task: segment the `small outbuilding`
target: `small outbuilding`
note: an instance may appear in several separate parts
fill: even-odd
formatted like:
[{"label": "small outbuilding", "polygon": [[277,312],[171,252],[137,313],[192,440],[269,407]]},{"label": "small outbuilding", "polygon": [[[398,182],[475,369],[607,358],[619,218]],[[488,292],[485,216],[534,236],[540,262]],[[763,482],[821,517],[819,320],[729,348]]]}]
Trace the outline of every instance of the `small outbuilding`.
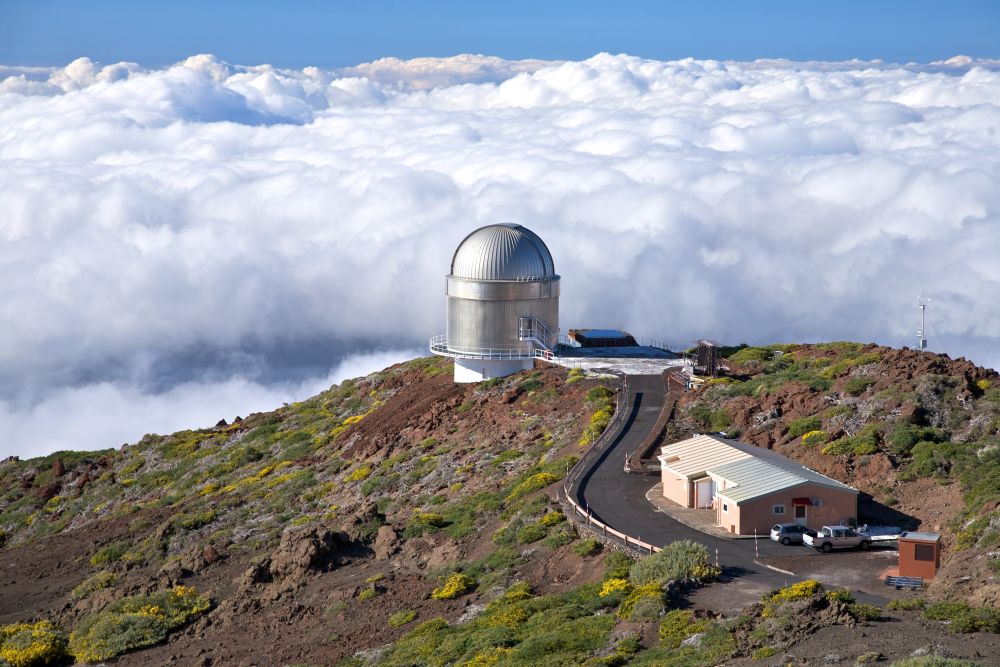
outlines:
[{"label": "small outbuilding", "polygon": [[691,438],[662,447],[660,456],[663,496],[682,506],[713,511],[718,524],[728,532],[738,534],[766,534],[775,523],[793,523],[818,528],[823,525],[848,524],[856,521],[858,490],[819,473],[773,451],[715,435],[697,435]]},{"label": "small outbuilding", "polygon": [[627,332],[613,329],[569,329],[568,338],[584,348],[593,348],[598,347],[602,348],[635,347],[637,343],[633,336]]},{"label": "small outbuilding", "polygon": [[900,534],[898,541],[899,559],[898,576],[907,577],[921,577],[924,581],[933,579],[940,565],[940,556],[941,538],[940,534],[921,532],[905,532]]}]

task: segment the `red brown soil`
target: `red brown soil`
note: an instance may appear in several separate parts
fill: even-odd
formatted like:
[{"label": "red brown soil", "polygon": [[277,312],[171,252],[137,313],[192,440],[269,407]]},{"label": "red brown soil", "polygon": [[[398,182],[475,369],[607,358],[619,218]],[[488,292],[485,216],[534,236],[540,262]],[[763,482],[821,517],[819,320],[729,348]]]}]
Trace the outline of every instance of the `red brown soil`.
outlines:
[{"label": "red brown soil", "polygon": [[[0,624],[46,617],[72,629],[83,616],[124,595],[147,592],[179,582],[209,594],[217,606],[203,618],[171,636],[165,644],[128,654],[111,663],[134,665],[232,665],[331,664],[354,652],[386,645],[421,622],[440,616],[452,621],[497,591],[482,590],[451,601],[432,600],[429,593],[440,583],[432,573],[446,564],[473,560],[495,549],[490,537],[501,524],[493,522],[468,538],[454,540],[441,533],[406,540],[393,540],[391,530],[382,544],[359,538],[352,522],[321,527],[335,544],[329,554],[316,552],[318,566],[304,565],[295,545],[222,545],[207,560],[199,545],[167,567],[161,563],[128,569],[116,567],[125,581],[111,590],[98,591],[79,603],[69,593],[96,570],[86,561],[101,545],[128,537],[136,543],[157,529],[175,510],[163,509],[110,520],[98,520],[24,546],[0,549]],[[457,443],[450,453],[455,465],[479,460],[483,438],[503,442],[505,449],[525,449],[537,441],[548,414],[574,426],[557,439],[565,445],[561,454],[580,453],[576,441],[590,411],[581,400],[593,381],[567,385],[563,368],[539,368],[543,388],[559,387],[559,396],[533,401],[515,386],[500,395],[486,395],[474,385],[455,385],[450,372],[430,377],[418,369],[394,376],[379,388],[388,395],[384,404],[340,435],[350,458],[376,463],[429,437]],[[602,576],[601,557],[580,558],[567,546],[555,551],[529,544],[511,579],[530,581],[541,594],[562,591]],[[273,581],[253,581],[262,559],[285,572]],[[389,625],[387,617],[406,608],[417,612],[416,620],[398,629]],[[373,575],[380,575],[377,598],[362,601],[355,597]],[[541,418],[539,427],[524,428],[524,419],[532,414]],[[140,532],[129,533],[137,518],[148,518]],[[476,492],[470,482],[465,491]]]}]

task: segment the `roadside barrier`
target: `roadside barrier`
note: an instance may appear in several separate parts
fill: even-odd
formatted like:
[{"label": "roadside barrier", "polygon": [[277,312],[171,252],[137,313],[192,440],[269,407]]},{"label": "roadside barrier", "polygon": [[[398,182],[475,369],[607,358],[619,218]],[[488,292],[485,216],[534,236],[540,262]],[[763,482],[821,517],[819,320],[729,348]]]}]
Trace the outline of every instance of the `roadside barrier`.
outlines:
[{"label": "roadside barrier", "polygon": [[560,499],[566,502],[573,511],[573,518],[605,537],[615,538],[622,541],[626,548],[632,547],[652,554],[661,550],[661,548],[617,530],[593,517],[588,508],[581,507],[574,496],[580,477],[593,466],[618,435],[624,426],[631,408],[626,402],[629,394],[627,375],[621,375],[621,388],[617,397],[615,413],[607,428],[567,475],[560,493]]}]

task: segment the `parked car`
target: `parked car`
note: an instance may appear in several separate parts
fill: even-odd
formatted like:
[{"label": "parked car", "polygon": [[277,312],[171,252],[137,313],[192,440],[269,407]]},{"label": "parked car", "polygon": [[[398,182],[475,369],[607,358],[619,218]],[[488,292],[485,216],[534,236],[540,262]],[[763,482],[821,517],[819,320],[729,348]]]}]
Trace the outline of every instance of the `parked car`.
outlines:
[{"label": "parked car", "polygon": [[810,531],[806,526],[792,523],[775,524],[770,531],[770,539],[779,542],[784,545],[799,544],[803,544],[803,535]]},{"label": "parked car", "polygon": [[805,534],[803,538],[803,544],[819,549],[826,553],[834,549],[852,548],[857,547],[866,551],[871,545],[871,540],[868,536],[859,534],[849,527],[842,526],[824,526],[815,535]]}]

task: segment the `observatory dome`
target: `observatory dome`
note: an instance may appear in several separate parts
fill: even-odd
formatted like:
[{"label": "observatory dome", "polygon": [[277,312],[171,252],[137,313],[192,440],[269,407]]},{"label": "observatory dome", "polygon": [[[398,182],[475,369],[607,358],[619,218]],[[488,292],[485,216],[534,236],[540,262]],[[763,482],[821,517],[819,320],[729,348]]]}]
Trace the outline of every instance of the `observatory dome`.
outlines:
[{"label": "observatory dome", "polygon": [[456,278],[476,280],[519,281],[552,279],[555,275],[553,259],[544,242],[534,233],[521,225],[505,223],[485,226],[473,232],[462,241],[454,254],[451,266],[451,275]]}]

